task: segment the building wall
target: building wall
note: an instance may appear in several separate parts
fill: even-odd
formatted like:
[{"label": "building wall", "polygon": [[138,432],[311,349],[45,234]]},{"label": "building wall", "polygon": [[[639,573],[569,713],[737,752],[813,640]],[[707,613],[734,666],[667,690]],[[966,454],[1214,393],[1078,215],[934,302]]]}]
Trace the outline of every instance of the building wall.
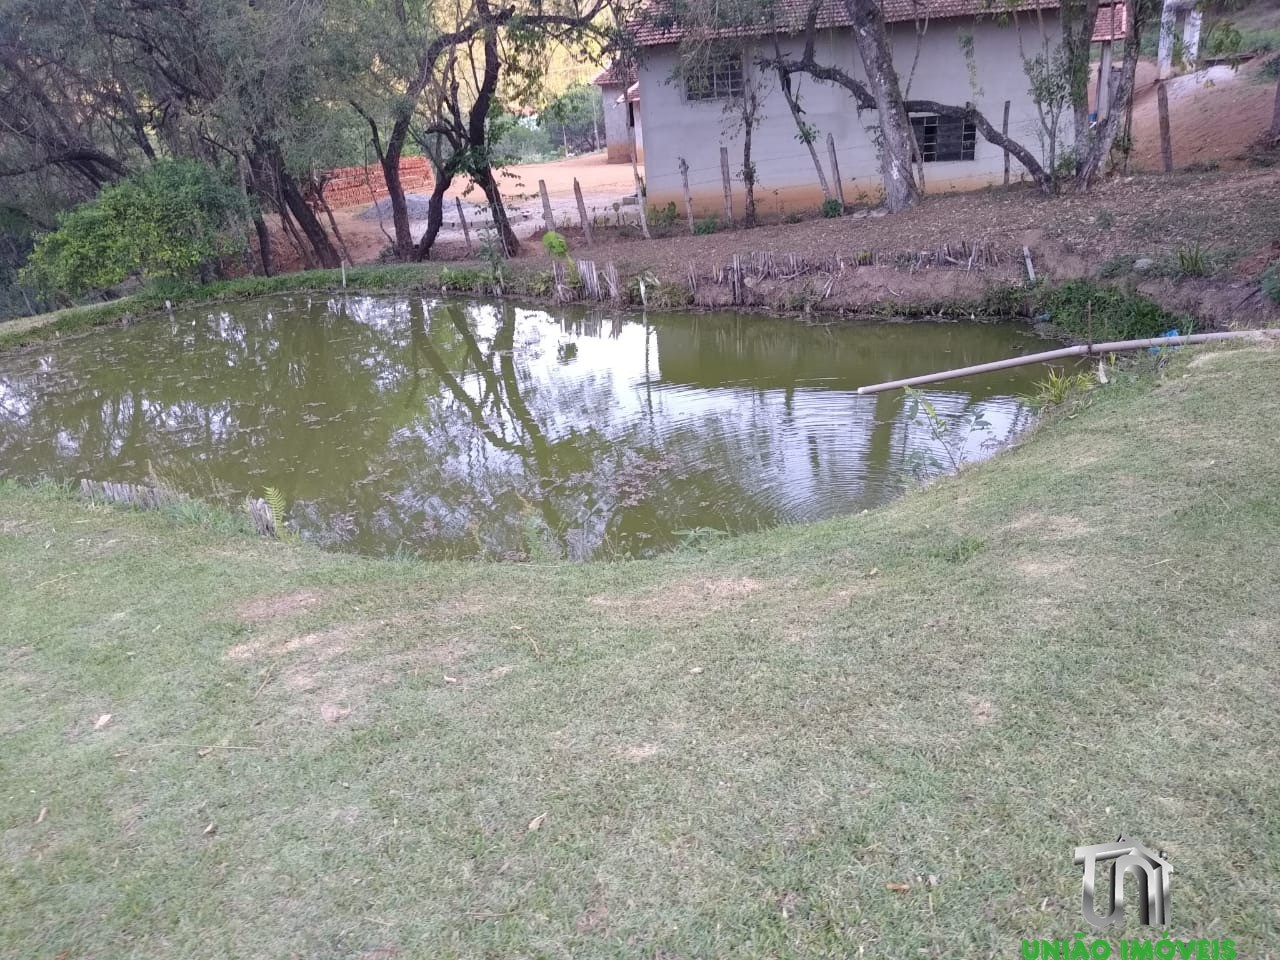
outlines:
[{"label": "building wall", "polygon": [[627,104],[617,102],[625,94],[625,87],[621,85],[601,85],[600,89],[602,98],[602,108],[608,163],[630,163],[632,158],[627,119]]},{"label": "building wall", "polygon": [[[688,161],[691,193],[700,213],[723,211],[719,147],[728,146],[736,215],[742,209],[742,135],[734,114],[726,111],[726,101],[686,101],[681,83],[669,80],[678,61],[675,46],[650,48],[640,66],[641,115],[646,133],[645,174],[650,203],[661,205],[682,198],[679,157]],[[908,96],[959,105],[973,100],[998,130],[1006,98],[1011,101],[1010,134],[1039,155],[1038,114],[1030,99],[1016,29],[964,17],[929,22]],[[749,49],[743,57],[749,82],[757,82],[763,93],[760,122],[753,133],[753,158],[757,172],[756,201],[762,212],[773,214],[819,205],[823,198],[808,151],[796,137],[796,127],[773,74],[752,66],[756,56],[772,56],[772,49]],[[791,80],[809,123],[818,129],[818,152],[828,179],[832,176],[825,137],[834,135],[846,200],[873,199],[881,193],[878,155],[868,130],[875,128],[874,110],[859,116],[847,91],[797,74]],[[978,137],[973,161],[925,163],[927,192],[975,188],[1003,181],[1004,152]],[[857,78],[864,75],[849,31],[833,29],[818,39],[817,62],[836,64]],[[905,85],[918,47],[914,24],[890,26],[896,64]],[[1056,12],[1044,12],[1046,35],[1057,38],[1061,31]],[[976,91],[961,43],[972,36]],[[783,42],[783,53],[801,57],[802,41]],[[1037,27],[1023,24],[1025,43],[1037,43]],[[1015,181],[1026,172],[1011,158],[1011,176]],[[1070,117],[1064,117],[1065,142],[1070,142]]]}]

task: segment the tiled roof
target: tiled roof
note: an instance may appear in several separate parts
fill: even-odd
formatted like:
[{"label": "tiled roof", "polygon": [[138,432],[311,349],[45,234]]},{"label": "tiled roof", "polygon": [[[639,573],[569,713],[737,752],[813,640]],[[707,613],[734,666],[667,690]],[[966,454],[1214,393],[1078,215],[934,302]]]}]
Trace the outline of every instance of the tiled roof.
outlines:
[{"label": "tiled roof", "polygon": [[[1021,0],[1015,8],[1002,0],[880,0],[886,22],[903,22],[926,18],[933,19],[1007,14],[1013,10],[1053,9],[1059,7],[1059,0]],[[654,46],[679,42],[682,37],[682,29],[673,22],[671,8],[666,0],[651,0],[629,26],[638,46]],[[803,32],[810,9],[811,0],[776,0],[776,27],[782,34],[797,34]],[[843,0],[817,0],[820,5],[815,22],[819,29],[851,26]],[[712,33],[713,38],[760,35],[766,32],[765,23],[752,23],[719,28]]]},{"label": "tiled roof", "polygon": [[635,64],[615,61],[599,73],[591,82],[596,85],[605,86],[629,86],[637,82],[637,74]]},{"label": "tiled roof", "polygon": [[1119,0],[1112,5],[1099,5],[1092,42],[1104,42],[1124,39],[1127,34],[1127,7],[1124,0]]}]

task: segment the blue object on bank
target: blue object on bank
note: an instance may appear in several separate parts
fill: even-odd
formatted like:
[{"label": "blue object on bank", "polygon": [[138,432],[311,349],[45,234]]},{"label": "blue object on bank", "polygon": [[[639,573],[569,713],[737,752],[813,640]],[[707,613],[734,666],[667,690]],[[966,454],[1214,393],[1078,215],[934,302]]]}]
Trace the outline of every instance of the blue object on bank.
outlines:
[{"label": "blue object on bank", "polygon": [[[1172,329],[1158,336],[1161,338],[1175,338],[1182,335],[1180,331],[1176,329]],[[1158,354],[1161,350],[1169,348],[1161,347],[1150,347],[1148,351],[1152,354]]]}]

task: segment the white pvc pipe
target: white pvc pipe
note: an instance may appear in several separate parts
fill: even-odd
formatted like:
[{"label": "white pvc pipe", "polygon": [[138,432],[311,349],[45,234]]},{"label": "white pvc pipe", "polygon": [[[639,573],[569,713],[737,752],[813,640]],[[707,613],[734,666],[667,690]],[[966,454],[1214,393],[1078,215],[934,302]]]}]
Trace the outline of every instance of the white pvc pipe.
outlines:
[{"label": "white pvc pipe", "polygon": [[901,379],[857,388],[857,394],[872,394],[905,387],[910,387],[1076,356],[1085,356],[1150,348],[1202,343],[1235,338],[1255,338],[1265,335],[1280,336],[1280,329],[1238,331],[1161,337],[1080,345],[925,375]]}]

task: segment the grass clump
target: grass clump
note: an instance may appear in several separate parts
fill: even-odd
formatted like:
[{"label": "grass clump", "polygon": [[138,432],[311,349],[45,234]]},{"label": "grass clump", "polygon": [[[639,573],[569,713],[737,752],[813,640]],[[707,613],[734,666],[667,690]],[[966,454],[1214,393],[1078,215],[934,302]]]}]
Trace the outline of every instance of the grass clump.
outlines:
[{"label": "grass clump", "polygon": [[707,217],[694,222],[694,233],[697,235],[708,235],[716,233],[720,230],[720,222],[717,214],[712,214]]}]

